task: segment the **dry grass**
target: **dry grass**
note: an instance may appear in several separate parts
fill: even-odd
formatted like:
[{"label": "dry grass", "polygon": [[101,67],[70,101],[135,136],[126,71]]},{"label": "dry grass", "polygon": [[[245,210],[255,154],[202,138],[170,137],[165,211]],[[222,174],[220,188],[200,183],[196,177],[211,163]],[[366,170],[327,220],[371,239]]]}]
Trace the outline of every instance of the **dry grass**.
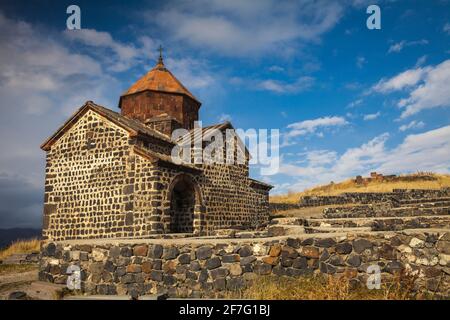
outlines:
[{"label": "dry grass", "polygon": [[427,297],[417,295],[413,290],[414,278],[404,275],[398,275],[389,282],[382,284],[381,288],[372,290],[365,288],[352,289],[351,284],[347,277],[318,276],[293,278],[269,276],[259,278],[248,288],[240,292],[229,292],[227,298],[234,298],[264,300],[399,300],[422,299]]},{"label": "dry grass", "polygon": [[[270,201],[274,203],[297,203],[300,197],[317,195],[319,196],[338,195],[345,192],[392,192],[393,189],[437,189],[445,187],[450,187],[450,175],[445,174],[423,173],[418,173],[416,174],[403,175],[396,181],[371,181],[364,185],[357,185],[353,179],[349,179],[339,183],[331,183],[326,185],[318,186],[298,193],[291,192],[285,195],[270,196]],[[428,180],[406,181],[402,181],[402,177],[421,176],[425,175],[436,179],[432,181]]]},{"label": "dry grass", "polygon": [[31,239],[25,240],[18,240],[14,242],[8,247],[5,249],[0,251],[0,260],[2,260],[13,254],[19,254],[37,252],[41,249],[40,248],[41,240],[39,240],[35,238]]},{"label": "dry grass", "polygon": [[0,275],[3,275],[21,273],[36,270],[38,269],[38,266],[34,264],[5,264],[7,265],[0,264]]}]

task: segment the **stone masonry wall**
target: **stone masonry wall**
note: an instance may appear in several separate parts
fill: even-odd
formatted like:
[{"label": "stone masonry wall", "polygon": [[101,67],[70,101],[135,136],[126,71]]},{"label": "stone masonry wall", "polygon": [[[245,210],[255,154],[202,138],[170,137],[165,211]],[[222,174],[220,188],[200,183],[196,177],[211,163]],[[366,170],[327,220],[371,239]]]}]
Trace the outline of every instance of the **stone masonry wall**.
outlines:
[{"label": "stone masonry wall", "polygon": [[146,294],[165,293],[173,297],[213,297],[227,290],[237,290],[245,288],[260,275],[289,276],[293,277],[315,274],[346,275],[350,278],[353,285],[365,284],[368,277],[367,270],[370,265],[377,264],[382,272],[382,283],[401,271],[416,275],[415,286],[417,290],[435,292],[436,296],[449,297],[450,275],[450,233],[439,234],[410,234],[398,232],[381,234],[344,236],[337,235],[326,238],[313,236],[298,238],[290,238],[284,237],[269,239],[238,240],[198,239],[176,241],[160,240],[136,240],[132,242],[103,241],[87,244],[72,242],[58,243],[50,242],[43,244],[39,276],[40,280],[64,284],[67,280],[66,270],[71,264],[81,267],[82,291],[89,294],[129,294],[133,292],[141,295]]},{"label": "stone masonry wall", "polygon": [[132,201],[133,175],[133,157],[130,157],[130,147],[128,143],[128,133],[121,128],[105,120],[94,112],[88,111],[68,132],[57,141],[47,153],[43,227],[43,237],[54,240],[82,238],[99,238],[126,237],[133,234],[131,217],[127,208]]}]

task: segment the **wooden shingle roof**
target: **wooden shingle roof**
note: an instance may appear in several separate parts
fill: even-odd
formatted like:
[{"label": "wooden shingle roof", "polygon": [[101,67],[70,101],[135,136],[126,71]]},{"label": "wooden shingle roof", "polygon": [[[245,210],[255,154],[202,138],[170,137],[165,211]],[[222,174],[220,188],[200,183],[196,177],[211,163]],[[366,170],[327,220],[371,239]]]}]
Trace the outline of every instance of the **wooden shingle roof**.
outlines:
[{"label": "wooden shingle roof", "polygon": [[[150,91],[154,91],[170,93],[175,93],[185,95],[189,97],[195,101],[200,105],[201,103],[174,75],[166,68],[163,61],[161,56],[158,62],[153,69],[152,69],[146,74],[134,83],[121,97],[149,90]],[[119,106],[120,108],[120,101]]]}]

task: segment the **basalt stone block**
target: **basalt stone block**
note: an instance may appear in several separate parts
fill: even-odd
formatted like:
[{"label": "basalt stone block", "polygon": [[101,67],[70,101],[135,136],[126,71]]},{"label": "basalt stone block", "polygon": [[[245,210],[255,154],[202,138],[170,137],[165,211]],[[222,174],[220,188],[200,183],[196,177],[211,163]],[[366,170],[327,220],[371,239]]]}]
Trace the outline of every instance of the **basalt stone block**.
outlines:
[{"label": "basalt stone block", "polygon": [[300,240],[298,239],[288,238],[286,241],[287,246],[298,249],[300,246]]},{"label": "basalt stone block", "polygon": [[298,269],[306,269],[308,266],[307,259],[304,257],[299,257],[294,260],[292,264],[292,267]]},{"label": "basalt stone block", "polygon": [[126,274],[126,268],[124,267],[118,267],[117,269],[116,267],[115,276],[116,277],[118,277],[119,278]]},{"label": "basalt stone block", "polygon": [[264,263],[258,263],[254,265],[253,272],[259,275],[267,275],[271,273],[272,269],[272,265]]},{"label": "basalt stone block", "polygon": [[112,263],[114,262],[107,260],[109,261],[106,261],[104,265],[104,269],[109,272],[114,272],[116,268],[116,266]]},{"label": "basalt stone block", "polygon": [[361,257],[359,255],[353,254],[347,258],[347,259],[346,263],[351,266],[354,267],[359,267],[361,264]]},{"label": "basalt stone block", "polygon": [[127,273],[138,273],[142,272],[142,268],[141,265],[133,264],[129,264],[131,265],[128,265],[126,269]]},{"label": "basalt stone block", "polygon": [[146,256],[147,254],[148,247],[145,245],[138,245],[133,248],[133,255],[136,256]]},{"label": "basalt stone block", "polygon": [[329,257],[328,263],[334,266],[344,266],[344,262],[341,256],[335,254]]},{"label": "basalt stone block", "polygon": [[180,264],[176,266],[176,273],[180,275],[184,275],[187,271],[189,266]]},{"label": "basalt stone block", "polygon": [[239,262],[240,260],[240,256],[237,254],[229,254],[227,255],[223,255],[222,258],[222,262],[224,263],[228,263]]},{"label": "basalt stone block", "polygon": [[383,244],[378,251],[380,257],[387,260],[395,260],[396,258],[395,250],[391,245],[387,244]]},{"label": "basalt stone block", "polygon": [[109,251],[109,257],[113,258],[114,259],[119,257],[120,255],[121,248],[117,246],[113,246]]},{"label": "basalt stone block", "polygon": [[191,260],[191,258],[190,254],[186,253],[182,254],[178,257],[179,264],[180,263],[181,264],[189,264]]},{"label": "basalt stone block", "polygon": [[210,271],[210,274],[213,280],[217,279],[218,278],[224,278],[229,274],[229,270],[225,268],[217,268],[215,269]]},{"label": "basalt stone block", "polygon": [[303,246],[300,251],[300,255],[304,257],[318,259],[320,254],[318,248],[310,246]]},{"label": "basalt stone block", "polygon": [[172,286],[176,284],[177,281],[175,277],[171,275],[164,275],[163,280],[164,285],[168,286]]},{"label": "basalt stone block", "polygon": [[177,247],[172,246],[164,248],[163,254],[162,258],[167,260],[171,260],[176,258],[179,254],[179,251]]},{"label": "basalt stone block", "polygon": [[221,266],[221,261],[219,257],[215,257],[207,260],[205,265],[207,269],[211,270],[212,269],[219,268],[217,267]]},{"label": "basalt stone block", "polygon": [[241,266],[246,265],[248,265],[255,261],[256,261],[256,257],[254,256],[247,256],[240,259],[240,264]]},{"label": "basalt stone block", "polygon": [[281,260],[281,266],[286,267],[291,267],[293,263],[293,259],[289,258],[282,257]]},{"label": "basalt stone block", "polygon": [[43,252],[44,256],[48,256],[50,257],[55,256],[56,252],[56,245],[54,243],[50,243],[44,248]]},{"label": "basalt stone block", "polygon": [[253,272],[253,265],[251,264],[247,264],[245,265],[241,265],[242,271],[243,273],[252,272]]},{"label": "basalt stone block", "polygon": [[337,242],[333,239],[331,238],[325,238],[321,239],[316,239],[315,241],[315,245],[319,247],[320,247],[328,248],[334,246],[336,243]]},{"label": "basalt stone block", "polygon": [[155,259],[159,259],[162,257],[163,251],[163,246],[158,244],[157,244],[150,246],[148,250],[148,257]]},{"label": "basalt stone block", "polygon": [[392,274],[400,271],[405,268],[404,267],[403,264],[399,261],[389,261],[385,267],[385,271]]},{"label": "basalt stone block", "polygon": [[365,239],[357,239],[353,241],[353,247],[356,253],[361,253],[365,250],[367,249],[371,249],[373,246],[373,244],[369,241]]},{"label": "basalt stone block", "polygon": [[156,270],[154,270],[150,272],[150,279],[154,281],[161,282],[163,279],[163,275],[164,275],[162,271]]},{"label": "basalt stone block", "polygon": [[268,257],[263,257],[262,260],[265,264],[266,263],[272,265],[277,265],[279,261],[279,257],[266,256]]},{"label": "basalt stone block", "polygon": [[190,265],[189,267],[191,271],[199,271],[201,268],[201,266],[199,262],[197,261],[191,261]]},{"label": "basalt stone block", "polygon": [[253,253],[253,248],[250,246],[244,246],[240,248],[238,252],[241,258],[242,257],[247,257],[252,255]]},{"label": "basalt stone block", "polygon": [[125,274],[125,275],[121,277],[120,282],[124,284],[134,283],[135,281],[134,275],[132,274],[128,274],[129,273]]},{"label": "basalt stone block", "polygon": [[151,272],[153,268],[153,262],[151,261],[144,261],[142,264],[142,272],[147,273],[147,274]]},{"label": "basalt stone block", "polygon": [[324,249],[321,255],[320,256],[319,260],[323,262],[327,261],[329,259],[330,255],[327,249]]},{"label": "basalt stone block", "polygon": [[282,276],[286,275],[286,268],[283,268],[283,267],[279,265],[272,268],[272,273],[278,276]]},{"label": "basalt stone block", "polygon": [[123,257],[131,257],[133,253],[130,247],[125,246],[120,249],[120,255]]},{"label": "basalt stone block", "polygon": [[152,259],[153,269],[156,270],[162,270],[162,260],[158,259],[154,259],[153,261]]},{"label": "basalt stone block", "polygon": [[299,254],[298,253],[295,249],[289,246],[284,246],[282,247],[281,256],[283,258],[288,258],[293,259],[297,258]]},{"label": "basalt stone block", "polygon": [[338,243],[335,248],[337,253],[342,254],[347,254],[351,253],[352,249],[352,245],[351,244],[347,242],[342,242],[344,243]]},{"label": "basalt stone block", "polygon": [[280,255],[281,251],[282,248],[280,244],[276,244],[272,246],[271,246],[269,250],[269,256],[274,257],[276,257]]},{"label": "basalt stone block", "polygon": [[196,250],[196,258],[199,260],[204,260],[209,259],[212,255],[213,252],[211,247],[207,246],[202,246]]},{"label": "basalt stone block", "polygon": [[313,245],[314,241],[314,239],[312,238],[306,238],[308,239],[303,240],[301,244],[303,246],[309,246]]},{"label": "basalt stone block", "polygon": [[189,271],[186,272],[186,277],[187,279],[196,280],[198,279],[198,275],[195,272]]},{"label": "basalt stone block", "polygon": [[208,270],[204,269],[203,268],[200,272],[198,279],[199,282],[206,282],[209,276],[208,274]]}]

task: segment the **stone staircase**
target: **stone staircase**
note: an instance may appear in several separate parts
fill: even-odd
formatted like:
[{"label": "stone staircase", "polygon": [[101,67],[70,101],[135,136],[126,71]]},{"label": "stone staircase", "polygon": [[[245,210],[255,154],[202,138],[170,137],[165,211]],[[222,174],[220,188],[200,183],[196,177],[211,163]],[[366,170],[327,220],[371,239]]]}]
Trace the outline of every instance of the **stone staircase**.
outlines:
[{"label": "stone staircase", "polygon": [[369,204],[355,204],[354,206],[334,207],[324,209],[322,217],[298,218],[294,217],[290,218],[276,218],[271,220],[269,230],[276,230],[276,235],[291,234],[295,232],[312,234],[331,233],[340,233],[344,232],[353,233],[379,232],[382,231],[396,231],[417,229],[450,230],[450,198],[447,193],[431,192],[426,192],[426,190],[420,190],[417,192],[397,190],[390,201],[377,202]]}]

